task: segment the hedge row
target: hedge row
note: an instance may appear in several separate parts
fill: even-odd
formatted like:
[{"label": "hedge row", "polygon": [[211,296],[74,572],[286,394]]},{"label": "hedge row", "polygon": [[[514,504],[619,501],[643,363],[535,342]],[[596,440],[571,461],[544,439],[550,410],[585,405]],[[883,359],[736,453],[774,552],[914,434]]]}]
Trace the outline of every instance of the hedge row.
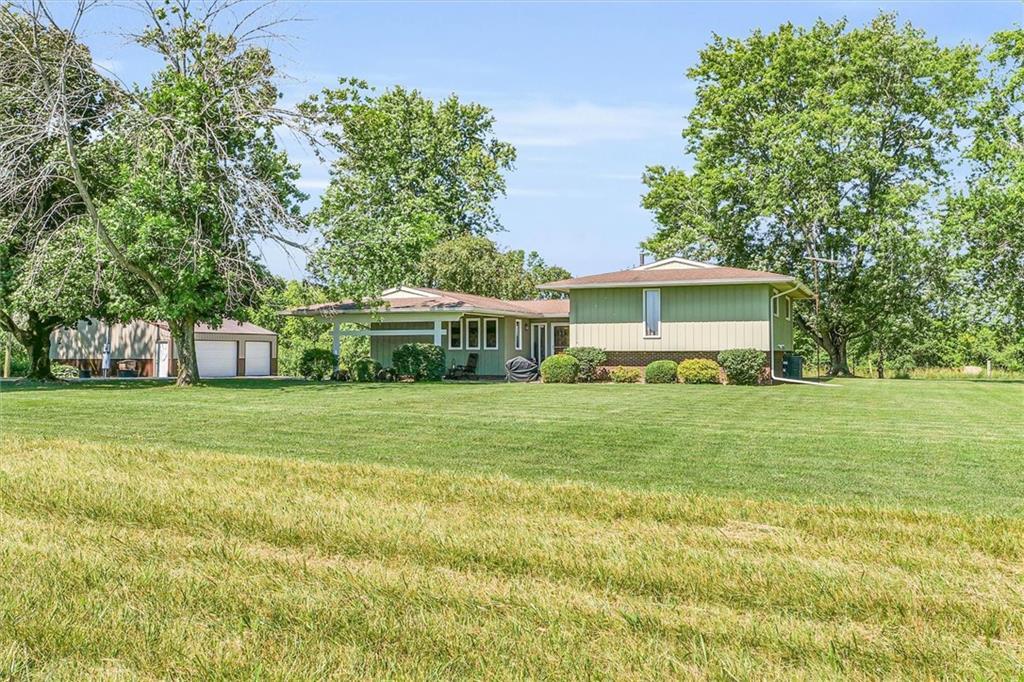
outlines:
[{"label": "hedge row", "polygon": [[[644,368],[632,367],[617,367],[606,371],[607,377],[614,383],[638,383],[642,377],[645,384],[682,383],[701,384],[724,383],[750,385],[761,383],[765,374],[765,353],[752,348],[724,350],[718,356],[718,363],[710,359],[687,359],[678,364],[671,360],[656,360]],[[565,353],[548,357],[541,365],[541,376],[545,383],[572,383],[600,380],[604,378],[600,364],[606,357],[605,352],[595,348],[581,347],[568,349]]]},{"label": "hedge row", "polygon": [[[606,377],[615,383],[638,383],[642,377],[645,383],[723,383],[723,375],[727,383],[753,385],[761,382],[765,372],[765,353],[751,348],[726,350],[718,354],[718,362],[708,359],[689,359],[677,364],[671,360],[656,360],[643,369],[631,367],[602,368],[607,356],[603,350],[590,347],[573,347],[562,353],[550,356],[541,363],[540,372],[544,383],[570,383],[599,381]],[[336,355],[327,350],[311,348],[304,352],[299,364],[300,371],[306,379],[321,380],[327,377],[343,381],[391,381],[401,378],[432,381],[441,380],[445,371],[445,353],[441,347],[426,343],[412,343],[399,346],[393,353],[394,368],[384,368],[369,356],[353,361],[350,367],[338,367]]]}]

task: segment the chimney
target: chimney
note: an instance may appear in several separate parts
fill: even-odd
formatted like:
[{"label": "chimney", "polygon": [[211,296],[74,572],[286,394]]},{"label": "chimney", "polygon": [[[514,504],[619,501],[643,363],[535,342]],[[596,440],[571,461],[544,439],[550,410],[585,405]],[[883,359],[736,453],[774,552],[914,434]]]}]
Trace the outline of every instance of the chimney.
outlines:
[{"label": "chimney", "polygon": [[645,265],[646,254],[645,250],[641,248],[640,250],[639,248],[639,265],[641,266]]}]

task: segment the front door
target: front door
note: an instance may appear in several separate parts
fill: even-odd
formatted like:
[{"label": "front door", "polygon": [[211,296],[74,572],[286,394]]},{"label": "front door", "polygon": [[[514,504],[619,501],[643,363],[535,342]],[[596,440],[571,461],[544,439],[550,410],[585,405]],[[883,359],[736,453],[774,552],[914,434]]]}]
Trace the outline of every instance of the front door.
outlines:
[{"label": "front door", "polygon": [[156,366],[156,376],[159,377],[164,378],[169,376],[168,347],[168,342],[157,342]]},{"label": "front door", "polygon": [[538,363],[542,362],[548,355],[547,323],[535,323],[531,325],[531,355]]}]

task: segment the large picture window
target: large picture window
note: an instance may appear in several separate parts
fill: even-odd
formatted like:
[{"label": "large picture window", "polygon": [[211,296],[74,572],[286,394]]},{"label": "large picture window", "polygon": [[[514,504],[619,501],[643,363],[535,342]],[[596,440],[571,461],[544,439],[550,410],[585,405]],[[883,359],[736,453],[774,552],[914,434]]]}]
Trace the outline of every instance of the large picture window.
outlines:
[{"label": "large picture window", "polygon": [[465,348],[471,350],[478,350],[480,347],[480,318],[470,318],[465,321],[466,325],[465,334]]},{"label": "large picture window", "polygon": [[484,320],[484,350],[497,350],[498,348],[499,328],[497,319],[489,318]]},{"label": "large picture window", "polygon": [[643,289],[643,298],[644,334],[645,338],[660,338],[661,309],[660,302],[660,289]]},{"label": "large picture window", "polygon": [[448,349],[453,350],[457,350],[462,348],[463,339],[462,338],[462,320],[448,321]]}]

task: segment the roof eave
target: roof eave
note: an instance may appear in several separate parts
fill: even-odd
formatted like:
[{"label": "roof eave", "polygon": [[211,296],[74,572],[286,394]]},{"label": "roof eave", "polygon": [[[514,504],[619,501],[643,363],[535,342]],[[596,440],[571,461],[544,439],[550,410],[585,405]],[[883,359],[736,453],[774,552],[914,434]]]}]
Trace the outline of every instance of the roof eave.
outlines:
[{"label": "roof eave", "polygon": [[[553,291],[567,291],[575,289],[622,288],[649,288],[661,286],[701,286],[747,284],[789,284],[794,283],[804,287],[796,279],[788,277],[780,277],[776,278],[738,278],[703,280],[687,280],[616,282],[571,284],[554,282],[538,285],[537,289]],[[807,294],[812,295],[808,289]]]}]

